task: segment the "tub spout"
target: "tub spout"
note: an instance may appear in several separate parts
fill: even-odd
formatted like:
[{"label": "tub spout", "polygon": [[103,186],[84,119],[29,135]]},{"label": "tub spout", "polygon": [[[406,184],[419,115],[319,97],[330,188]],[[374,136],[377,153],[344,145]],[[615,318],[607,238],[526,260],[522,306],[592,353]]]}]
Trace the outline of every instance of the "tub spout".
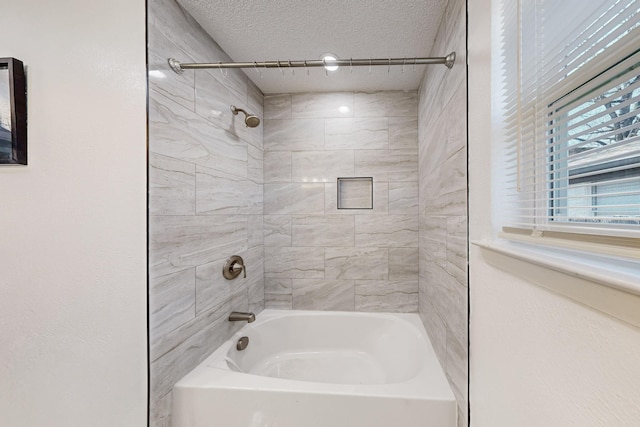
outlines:
[{"label": "tub spout", "polygon": [[250,323],[255,321],[255,317],[254,313],[240,312],[231,312],[229,316],[228,320],[232,322],[235,321],[246,321]]}]

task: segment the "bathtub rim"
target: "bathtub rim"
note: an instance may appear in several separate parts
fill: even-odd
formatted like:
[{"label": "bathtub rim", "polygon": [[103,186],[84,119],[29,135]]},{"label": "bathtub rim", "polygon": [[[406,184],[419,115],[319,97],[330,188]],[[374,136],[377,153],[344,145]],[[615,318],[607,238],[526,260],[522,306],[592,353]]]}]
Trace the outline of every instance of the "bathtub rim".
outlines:
[{"label": "bathtub rim", "polygon": [[[448,402],[456,402],[453,392],[436,355],[431,342],[418,314],[414,313],[386,313],[364,312],[332,311],[292,310],[265,309],[256,316],[256,321],[246,325],[234,334],[195,368],[174,385],[174,389],[190,389],[195,388],[208,389],[253,390],[276,392],[289,392],[324,394],[351,396],[366,396],[388,398],[399,398]],[[285,317],[310,316],[383,317],[401,322],[417,330],[427,346],[426,357],[418,373],[412,378],[405,381],[382,384],[370,384],[366,385],[325,383],[269,377],[234,371],[229,368],[225,359],[229,349],[242,336],[246,334],[247,328],[255,328],[274,319]]]}]

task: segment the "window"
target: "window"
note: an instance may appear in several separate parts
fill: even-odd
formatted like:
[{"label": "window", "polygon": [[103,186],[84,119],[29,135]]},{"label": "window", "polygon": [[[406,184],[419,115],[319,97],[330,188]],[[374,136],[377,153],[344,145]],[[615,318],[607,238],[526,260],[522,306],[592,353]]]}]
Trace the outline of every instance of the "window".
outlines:
[{"label": "window", "polygon": [[[549,219],[555,223],[566,223],[617,224],[640,225],[640,125],[640,77],[636,63],[593,91],[589,90],[584,94],[572,94],[552,105],[558,105],[550,122],[549,136]],[[618,65],[613,69],[618,72]]]},{"label": "window", "polygon": [[504,175],[503,198],[506,202],[502,222],[506,230],[537,236],[560,233],[601,235],[635,239],[640,237],[640,0],[585,1],[581,0],[501,0],[502,38],[501,55],[503,88],[501,109],[505,125],[503,131]]}]

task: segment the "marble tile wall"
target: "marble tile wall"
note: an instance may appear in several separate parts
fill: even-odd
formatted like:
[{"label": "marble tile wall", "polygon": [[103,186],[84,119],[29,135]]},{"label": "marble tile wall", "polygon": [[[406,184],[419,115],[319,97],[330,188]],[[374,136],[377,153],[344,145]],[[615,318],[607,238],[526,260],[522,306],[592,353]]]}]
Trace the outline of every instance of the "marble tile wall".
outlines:
[{"label": "marble tile wall", "polygon": [[441,67],[428,67],[419,90],[418,128],[419,132],[419,283],[419,312],[451,385],[459,405],[459,426],[468,426],[468,354],[467,205],[467,142],[466,29],[466,0],[449,0],[432,53],[436,57],[455,50],[457,54],[456,64],[451,70]]},{"label": "marble tile wall", "polygon": [[[155,427],[170,427],[171,387],[243,325],[227,322],[228,313],[233,310],[258,312],[264,307],[263,230],[263,127],[246,128],[241,117],[232,116],[229,106],[234,104],[262,117],[263,96],[241,71],[232,70],[226,73],[190,70],[179,76],[170,70],[166,61],[169,56],[188,62],[208,62],[229,59],[220,48],[174,0],[149,0],[148,5],[149,98],[149,241],[150,399],[150,426]],[[234,253],[243,256],[247,269],[247,278],[228,281],[223,278],[221,272],[224,261]]]},{"label": "marble tile wall", "polygon": [[[268,95],[264,97],[264,233],[265,255],[265,305],[270,308],[328,310],[418,312],[418,256],[419,236],[418,197],[417,92],[382,91],[371,92],[304,93]],[[337,209],[337,177],[373,177],[373,209]],[[362,194],[351,197],[361,203]]]}]

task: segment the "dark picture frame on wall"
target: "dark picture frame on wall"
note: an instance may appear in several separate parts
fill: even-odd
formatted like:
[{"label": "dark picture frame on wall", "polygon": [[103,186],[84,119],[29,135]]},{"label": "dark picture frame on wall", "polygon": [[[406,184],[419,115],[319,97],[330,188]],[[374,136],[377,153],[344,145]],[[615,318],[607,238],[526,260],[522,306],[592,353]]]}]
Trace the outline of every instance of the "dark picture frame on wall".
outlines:
[{"label": "dark picture frame on wall", "polygon": [[26,83],[23,62],[14,58],[0,58],[0,165],[13,164],[27,165],[27,106]]}]

